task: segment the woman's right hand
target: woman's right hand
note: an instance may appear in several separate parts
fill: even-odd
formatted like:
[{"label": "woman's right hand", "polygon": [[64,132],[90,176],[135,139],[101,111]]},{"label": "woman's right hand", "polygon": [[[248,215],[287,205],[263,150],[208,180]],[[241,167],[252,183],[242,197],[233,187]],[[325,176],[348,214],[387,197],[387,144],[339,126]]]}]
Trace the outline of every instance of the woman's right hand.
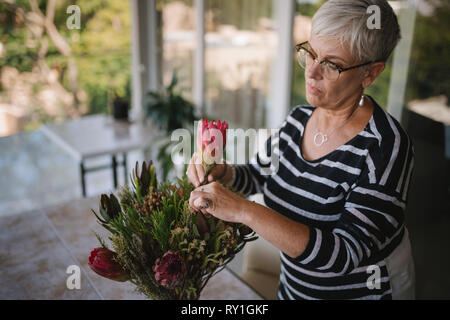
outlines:
[{"label": "woman's right hand", "polygon": [[220,164],[216,164],[209,174],[207,178],[207,182],[204,182],[205,178],[205,173],[203,167],[200,160],[198,160],[197,155],[198,154],[194,153],[190,160],[187,171],[187,176],[190,182],[196,187],[200,186],[202,184],[208,183],[213,181],[217,181],[223,183],[227,183],[230,178],[232,168],[226,163]]}]

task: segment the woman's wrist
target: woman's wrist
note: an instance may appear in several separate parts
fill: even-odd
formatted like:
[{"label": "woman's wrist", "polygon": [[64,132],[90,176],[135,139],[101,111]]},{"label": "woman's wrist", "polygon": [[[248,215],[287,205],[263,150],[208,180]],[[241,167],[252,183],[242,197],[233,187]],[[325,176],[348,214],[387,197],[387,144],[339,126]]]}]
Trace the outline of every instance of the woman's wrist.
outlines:
[{"label": "woman's wrist", "polygon": [[241,219],[240,223],[242,223],[250,227],[251,224],[256,211],[260,210],[259,204],[254,201],[243,199],[241,203],[240,210],[240,215]]}]

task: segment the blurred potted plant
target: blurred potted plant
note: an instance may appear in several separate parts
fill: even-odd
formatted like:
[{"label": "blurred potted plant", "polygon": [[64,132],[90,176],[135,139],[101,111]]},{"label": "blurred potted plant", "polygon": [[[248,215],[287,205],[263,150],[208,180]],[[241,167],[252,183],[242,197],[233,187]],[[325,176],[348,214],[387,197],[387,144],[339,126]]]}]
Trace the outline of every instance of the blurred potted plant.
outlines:
[{"label": "blurred potted plant", "polygon": [[148,101],[145,107],[145,116],[152,119],[164,134],[159,140],[163,140],[160,146],[156,157],[159,162],[162,169],[163,179],[166,180],[169,173],[174,167],[171,157],[172,148],[175,143],[170,140],[170,136],[173,131],[180,128],[184,128],[190,131],[193,144],[193,127],[194,121],[199,119],[195,114],[195,106],[189,101],[182,97],[180,93],[175,90],[178,83],[177,73],[174,71],[170,84],[160,92],[148,92]]},{"label": "blurred potted plant", "polygon": [[115,96],[113,100],[113,115],[114,119],[119,120],[128,120],[128,113],[130,106],[130,102],[122,97],[118,96]]},{"label": "blurred potted plant", "polygon": [[131,104],[130,102],[131,98],[131,94],[130,81],[127,81],[127,85],[124,87],[118,87],[113,89],[112,112],[114,119],[119,120],[128,120],[129,115],[129,111]]}]

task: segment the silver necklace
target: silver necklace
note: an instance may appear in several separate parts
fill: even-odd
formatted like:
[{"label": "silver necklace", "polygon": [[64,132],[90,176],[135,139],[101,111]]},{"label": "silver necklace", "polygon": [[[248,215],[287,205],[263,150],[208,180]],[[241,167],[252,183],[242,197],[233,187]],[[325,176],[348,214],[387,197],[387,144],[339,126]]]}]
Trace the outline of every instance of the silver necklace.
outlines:
[{"label": "silver necklace", "polygon": [[364,104],[364,94],[363,94],[358,104],[358,105],[352,113],[344,123],[332,130],[332,132],[328,134],[323,133],[318,129],[320,127],[318,124],[318,128],[316,130],[316,132],[313,137],[313,141],[315,145],[319,147],[323,145],[326,141],[327,142],[329,137],[338,129],[342,127],[350,121],[354,115],[357,109]]}]

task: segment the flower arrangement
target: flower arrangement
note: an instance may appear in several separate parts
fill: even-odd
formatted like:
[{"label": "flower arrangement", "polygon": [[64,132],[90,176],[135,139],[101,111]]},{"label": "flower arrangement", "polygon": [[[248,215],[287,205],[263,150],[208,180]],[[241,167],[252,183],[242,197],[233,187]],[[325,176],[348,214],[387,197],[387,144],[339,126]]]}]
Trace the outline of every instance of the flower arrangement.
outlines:
[{"label": "flower arrangement", "polygon": [[[89,265],[93,271],[102,276],[117,281],[129,281],[136,286],[137,291],[152,299],[198,299],[203,289],[212,276],[224,268],[244,246],[246,242],[257,239],[254,232],[243,224],[225,222],[212,216],[206,217],[202,214],[193,211],[189,204],[190,194],[194,187],[185,176],[174,184],[167,182],[157,182],[155,167],[151,161],[148,165],[144,161],[141,168],[137,162],[132,175],[132,188],[127,186],[121,187],[118,198],[113,194],[101,194],[98,213],[92,210],[98,221],[110,234],[109,238],[112,248],[110,249],[102,238],[96,234],[101,246],[93,250],[89,258]],[[236,190],[228,187],[232,191],[239,194]]]}]

